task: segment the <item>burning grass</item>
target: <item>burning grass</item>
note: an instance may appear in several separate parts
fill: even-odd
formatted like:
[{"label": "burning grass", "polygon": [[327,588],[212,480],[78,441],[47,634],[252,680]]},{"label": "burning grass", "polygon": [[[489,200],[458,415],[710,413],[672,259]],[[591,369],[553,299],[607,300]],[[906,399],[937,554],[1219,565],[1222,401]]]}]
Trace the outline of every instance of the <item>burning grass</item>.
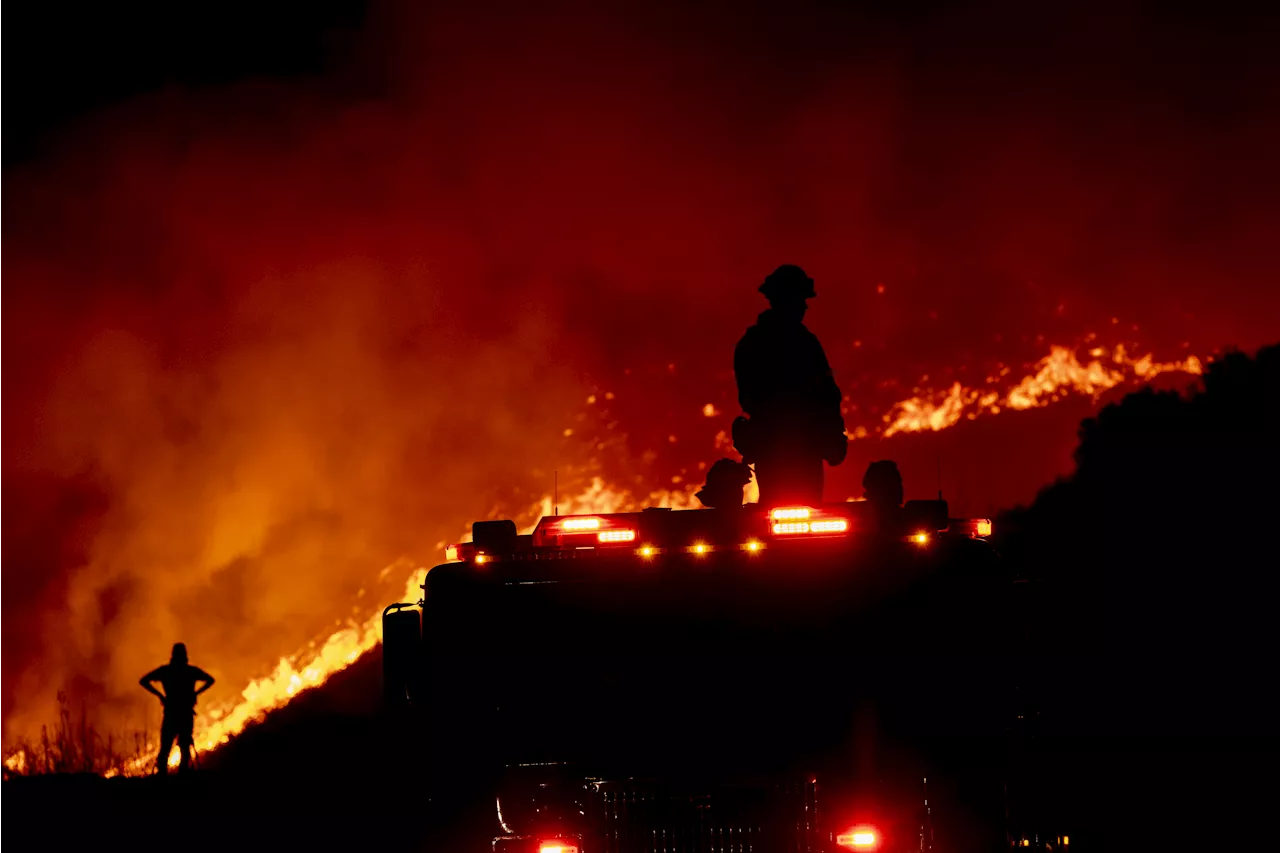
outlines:
[{"label": "burning grass", "polygon": [[1091,397],[1096,401],[1103,392],[1122,385],[1137,386],[1163,373],[1180,372],[1196,377],[1203,373],[1203,361],[1194,355],[1175,361],[1158,363],[1150,353],[1134,359],[1122,344],[1111,349],[1096,347],[1089,350],[1089,361],[1082,361],[1071,347],[1052,346],[1048,355],[1034,365],[1033,372],[1010,386],[1008,378],[1011,371],[1006,366],[987,378],[986,387],[968,388],[956,381],[946,392],[931,392],[898,402],[884,418],[880,434],[885,438],[904,432],[939,431],[953,426],[963,418],[975,419],[985,414],[994,415],[1005,409],[1021,410],[1049,405],[1073,394]]},{"label": "burning grass", "polygon": [[[1203,370],[1200,360],[1192,356],[1181,362],[1158,363],[1149,355],[1134,360],[1123,348],[1090,350],[1091,361],[1082,363],[1072,348],[1056,347],[1018,382],[1011,381],[1009,369],[989,378],[989,388],[971,390],[957,383],[941,403],[928,394],[898,403],[875,431],[885,438],[896,433],[946,429],[963,419],[998,413],[1002,408],[1019,409],[1046,406],[1070,394],[1093,396],[1121,384],[1141,384],[1159,373],[1177,370],[1196,376]],[[273,669],[250,682],[234,699],[203,709],[196,721],[194,743],[197,753],[214,751],[272,711],[354,663],[381,641],[381,613],[376,611],[349,623],[297,653],[280,658]],[[52,728],[43,727],[39,738],[16,741],[5,753],[5,776],[56,773],[92,773],[105,776],[141,776],[154,772],[158,733],[138,732],[123,737],[103,736],[92,727],[83,708],[76,719],[61,695],[59,719]],[[632,511],[646,505],[680,509],[696,505],[691,496],[695,487],[641,494],[611,487],[599,476],[584,477],[588,484],[559,501],[558,510],[568,513]],[[426,567],[404,557],[383,569],[380,579],[389,575],[407,579],[402,600],[416,601]],[[540,517],[554,513],[557,501],[549,495],[515,515],[527,532]],[[850,438],[865,438],[871,433],[864,429]],[[756,500],[753,481],[746,499]],[[169,756],[169,765],[177,765],[178,752]]]},{"label": "burning grass", "polygon": [[127,774],[130,769],[149,764],[146,758],[158,749],[158,734],[144,729],[121,735],[100,733],[90,720],[83,704],[77,713],[71,708],[65,693],[59,693],[59,718],[51,725],[42,726],[39,738],[20,738],[5,753],[3,764],[3,777],[57,774],[92,774],[110,777]]}]

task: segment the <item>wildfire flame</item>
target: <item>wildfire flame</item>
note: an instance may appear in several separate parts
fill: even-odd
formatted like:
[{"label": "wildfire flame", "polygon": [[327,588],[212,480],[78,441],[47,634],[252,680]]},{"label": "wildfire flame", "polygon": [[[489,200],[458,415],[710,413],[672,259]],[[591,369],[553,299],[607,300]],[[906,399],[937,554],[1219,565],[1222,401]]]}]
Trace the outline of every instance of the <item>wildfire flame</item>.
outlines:
[{"label": "wildfire flame", "polygon": [[1061,346],[1052,346],[1050,353],[1035,365],[1034,372],[1003,392],[996,387],[1008,373],[1008,368],[987,378],[987,387],[982,389],[968,388],[957,382],[941,394],[921,395],[899,402],[884,418],[885,426],[880,434],[886,438],[901,432],[937,431],[953,426],[963,418],[973,420],[985,414],[997,414],[1005,408],[1020,410],[1048,405],[1072,394],[1081,394],[1096,398],[1104,392],[1124,383],[1147,381],[1162,373],[1177,371],[1199,376],[1202,372],[1202,362],[1195,356],[1172,362],[1156,362],[1150,353],[1134,360],[1121,344],[1112,350],[1093,348],[1089,353],[1091,360],[1082,364],[1074,350]]},{"label": "wildfire flame", "polygon": [[26,755],[24,750],[18,750],[4,758],[4,766],[9,772],[20,774],[24,774],[27,769]]},{"label": "wildfire flame", "polygon": [[[366,620],[334,632],[314,649],[310,648],[280,659],[271,674],[251,681],[241,692],[240,699],[216,705],[197,717],[193,743],[198,752],[212,752],[271,711],[283,706],[302,691],[322,684],[334,674],[347,668],[382,640],[381,614],[377,613]],[[126,776],[148,775],[154,767],[154,754],[159,744],[148,744],[148,752],[135,756],[127,761],[122,772]],[[412,568],[407,582],[404,600],[415,601],[420,597],[420,587],[426,568]],[[174,749],[168,758],[168,766],[176,767],[181,755]],[[387,570],[407,568],[398,562]]]},{"label": "wildfire flame", "polygon": [[[961,421],[1012,409],[1026,409],[1048,405],[1073,393],[1096,397],[1119,384],[1147,381],[1164,372],[1179,371],[1194,375],[1202,374],[1202,362],[1193,355],[1181,361],[1157,362],[1150,354],[1133,359],[1122,345],[1110,350],[1095,347],[1088,352],[1090,360],[1082,364],[1073,348],[1053,346],[1048,355],[1034,365],[1033,372],[1003,391],[996,387],[1012,371],[1006,368],[987,378],[987,388],[968,388],[957,382],[946,392],[915,396],[893,405],[878,433],[886,438],[898,433],[943,430]],[[241,691],[240,698],[215,705],[198,716],[194,739],[196,750],[210,753],[305,690],[321,685],[381,642],[381,615],[379,611],[362,622],[353,622],[307,649],[280,659],[270,674],[252,681]],[[658,490],[639,497],[629,491],[611,488],[598,476],[580,493],[558,504],[568,514],[629,512],[648,506],[682,509],[695,507],[694,486],[683,490]],[[418,601],[426,569],[407,559],[387,567],[383,574],[403,569],[408,574],[403,601]],[[140,776],[152,772],[157,743],[149,743],[146,752],[127,760],[121,770],[110,770],[106,775]],[[523,533],[530,533],[540,518],[556,511],[555,499],[549,494],[517,515]],[[20,774],[27,771],[27,757],[21,749],[4,757],[6,771]],[[759,499],[754,479],[747,488],[747,502]],[[862,426],[848,435],[853,440],[873,434]],[[180,757],[175,750],[168,758],[169,766],[176,766]]]},{"label": "wildfire flame", "polygon": [[[382,637],[381,613],[376,613],[365,621],[335,632],[318,645],[318,650],[309,649],[280,659],[270,675],[252,681],[241,693],[240,699],[216,705],[198,717],[194,737],[195,749],[206,753],[215,750],[271,711],[284,706],[299,693],[322,684],[336,673],[345,669],[378,644]],[[599,478],[594,478],[584,491],[560,504],[567,514],[629,512],[649,505],[682,509],[693,505],[692,492],[659,490],[639,498],[627,491],[610,488]],[[417,601],[421,596],[420,588],[427,569],[403,561],[386,570],[409,569],[403,601]],[[553,512],[553,497],[548,495],[521,514],[519,521],[524,523],[523,533],[530,533],[540,518]],[[159,744],[148,744],[150,752],[128,759],[122,772],[126,776],[148,775],[154,767],[154,753]],[[25,756],[19,751],[5,760],[8,769],[20,773],[25,766]],[[181,757],[175,749],[168,758],[169,767],[176,767]]]}]

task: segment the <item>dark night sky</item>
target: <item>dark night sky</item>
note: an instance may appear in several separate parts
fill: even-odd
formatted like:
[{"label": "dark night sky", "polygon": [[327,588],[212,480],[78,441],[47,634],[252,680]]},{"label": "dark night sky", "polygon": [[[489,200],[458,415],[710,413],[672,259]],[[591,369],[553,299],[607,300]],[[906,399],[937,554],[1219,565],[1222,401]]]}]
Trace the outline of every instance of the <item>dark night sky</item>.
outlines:
[{"label": "dark night sky", "polygon": [[4,144],[6,166],[36,155],[76,118],[135,96],[173,86],[221,86],[249,76],[321,75],[343,57],[366,14],[365,2],[282,2],[260,3],[229,0],[178,4],[153,2],[98,3],[72,2],[14,4],[7,10],[9,83],[6,89]]},{"label": "dark night sky", "polygon": [[[1253,4],[777,4],[616,4],[402,4],[224,2],[185,4],[27,4],[6,9],[4,264],[5,709],[12,724],[16,696],[28,697],[18,727],[43,718],[56,683],[68,679],[126,717],[137,676],[180,629],[196,647],[219,644],[219,681],[229,691],[339,618],[384,594],[368,577],[403,552],[422,556],[497,503],[510,510],[546,488],[549,468],[659,489],[719,455],[712,440],[735,413],[728,365],[733,343],[761,307],[754,285],[779,262],[801,262],[819,282],[810,318],[862,423],[874,426],[890,402],[1010,367],[1015,378],[1056,344],[1128,343],[1163,360],[1280,340],[1276,204],[1280,117],[1277,16]],[[982,510],[1024,499],[1068,464],[1075,424],[1090,408],[1079,402],[971,424],[941,434],[854,445],[836,484],[851,493],[868,459],[895,454],[917,475],[945,452],[954,491]],[[618,399],[583,410],[588,393]],[[700,414],[708,401],[724,412],[720,422]]]}]

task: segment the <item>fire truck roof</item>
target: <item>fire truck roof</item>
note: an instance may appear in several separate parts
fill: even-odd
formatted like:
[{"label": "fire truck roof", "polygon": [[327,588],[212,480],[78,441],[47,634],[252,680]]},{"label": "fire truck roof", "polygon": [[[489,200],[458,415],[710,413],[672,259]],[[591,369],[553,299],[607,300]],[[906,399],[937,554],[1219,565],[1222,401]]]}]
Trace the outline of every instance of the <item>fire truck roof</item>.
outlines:
[{"label": "fire truck roof", "polygon": [[[450,546],[446,559],[479,565],[496,561],[601,556],[628,556],[642,561],[673,552],[701,555],[727,550],[756,552],[780,545],[853,542],[887,530],[874,506],[863,500],[814,506],[781,506],[767,509],[754,504],[738,509],[675,510],[652,508],[636,512],[544,516],[529,534],[519,535],[513,520],[474,522],[471,541]],[[945,501],[910,501],[894,511],[893,534],[923,547],[938,537],[988,538],[992,532],[991,519],[949,518]]]}]

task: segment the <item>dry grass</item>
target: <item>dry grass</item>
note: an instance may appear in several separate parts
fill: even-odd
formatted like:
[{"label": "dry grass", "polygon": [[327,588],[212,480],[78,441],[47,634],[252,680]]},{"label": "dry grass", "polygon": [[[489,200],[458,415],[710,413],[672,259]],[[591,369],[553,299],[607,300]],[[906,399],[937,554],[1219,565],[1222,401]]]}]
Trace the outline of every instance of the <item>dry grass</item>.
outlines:
[{"label": "dry grass", "polygon": [[58,698],[60,706],[58,719],[52,727],[43,725],[38,739],[21,739],[4,752],[3,777],[55,774],[92,774],[106,776],[147,774],[154,770],[154,755],[159,746],[155,733],[144,730],[121,736],[109,734],[104,736],[90,723],[85,707],[81,707],[78,715],[73,714],[65,695],[60,693]]}]

